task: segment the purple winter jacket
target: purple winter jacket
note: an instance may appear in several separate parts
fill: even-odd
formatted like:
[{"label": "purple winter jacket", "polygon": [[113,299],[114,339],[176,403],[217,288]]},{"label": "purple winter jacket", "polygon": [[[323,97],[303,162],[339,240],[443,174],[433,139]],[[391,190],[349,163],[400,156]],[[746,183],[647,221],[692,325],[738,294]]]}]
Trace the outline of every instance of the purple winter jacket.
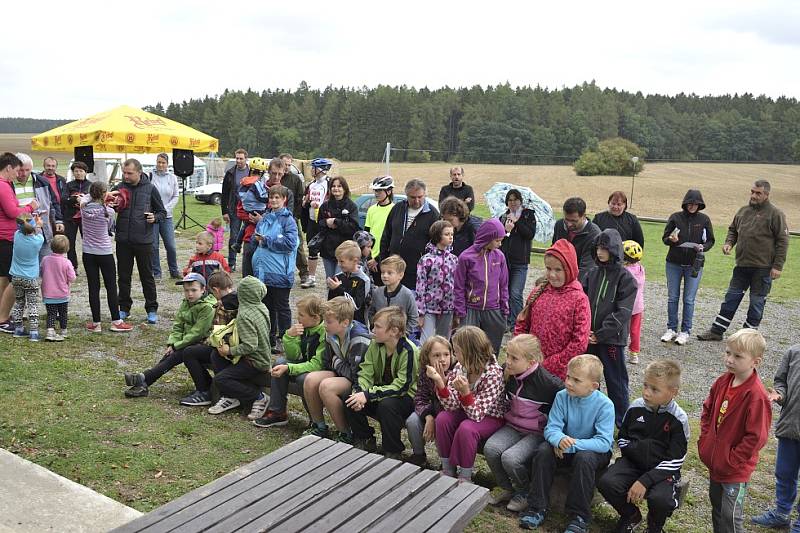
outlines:
[{"label": "purple winter jacket", "polygon": [[505,237],[505,228],[498,219],[489,219],[484,222],[477,231],[474,244],[465,250],[459,257],[455,275],[454,290],[454,312],[459,317],[465,317],[467,309],[486,310],[501,310],[506,317],[509,312],[508,273],[505,257],[499,248],[487,253],[482,249],[493,240]]}]

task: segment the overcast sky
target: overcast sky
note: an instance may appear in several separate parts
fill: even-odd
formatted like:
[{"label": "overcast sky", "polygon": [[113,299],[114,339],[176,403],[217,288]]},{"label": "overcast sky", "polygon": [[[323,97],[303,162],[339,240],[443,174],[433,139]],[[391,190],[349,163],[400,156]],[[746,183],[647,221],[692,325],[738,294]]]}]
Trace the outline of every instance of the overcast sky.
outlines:
[{"label": "overcast sky", "polygon": [[800,97],[800,2],[789,0],[734,1],[676,0],[669,2],[626,1],[604,2],[469,1],[405,0],[394,2],[303,1],[255,2],[198,0],[193,2],[141,1],[126,3],[131,7],[113,8],[121,2],[55,2],[44,0],[6,3],[0,47],[0,115],[42,118],[79,118],[123,104],[137,107],[220,94],[225,89],[295,89],[303,79],[312,87],[398,85],[435,88],[508,83],[559,88],[594,79],[599,86],[661,94],[692,93],[703,94],[748,93]]}]

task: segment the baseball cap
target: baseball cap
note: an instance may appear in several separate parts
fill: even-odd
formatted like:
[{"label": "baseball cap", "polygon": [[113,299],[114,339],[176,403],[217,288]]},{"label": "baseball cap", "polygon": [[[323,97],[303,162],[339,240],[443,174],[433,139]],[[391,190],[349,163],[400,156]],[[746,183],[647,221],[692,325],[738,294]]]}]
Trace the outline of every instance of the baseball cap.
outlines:
[{"label": "baseball cap", "polygon": [[198,273],[192,272],[183,277],[181,281],[176,282],[176,285],[182,285],[186,283],[195,282],[199,282],[202,286],[206,286],[206,280],[202,275]]}]

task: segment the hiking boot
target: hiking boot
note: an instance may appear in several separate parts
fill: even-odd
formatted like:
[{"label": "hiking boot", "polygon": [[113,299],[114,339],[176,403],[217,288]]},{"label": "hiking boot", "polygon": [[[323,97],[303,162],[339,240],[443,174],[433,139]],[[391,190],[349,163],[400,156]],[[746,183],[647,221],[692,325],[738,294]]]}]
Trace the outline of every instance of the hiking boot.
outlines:
[{"label": "hiking boot", "polygon": [[568,525],[564,531],[564,533],[587,533],[589,523],[580,516],[575,516],[571,522]]},{"label": "hiking boot", "polygon": [[[112,325],[110,327],[110,331],[115,332],[129,332],[133,330],[133,325],[132,325],[121,320],[118,322],[112,322]],[[99,332],[99,326],[100,328],[99,322],[97,325]]]},{"label": "hiking boot", "polygon": [[29,336],[29,332],[27,331],[22,327],[18,327],[14,329],[13,333],[13,337],[16,338],[24,338]]},{"label": "hiking boot", "polygon": [[185,406],[210,406],[212,402],[210,391],[200,391],[196,390],[189,395],[183,398],[179,402],[179,404]]},{"label": "hiking boot", "polygon": [[147,314],[147,320],[146,320],[148,324],[156,324],[158,320],[157,312],[153,311],[149,311]]},{"label": "hiking boot", "polygon": [[511,499],[508,503],[506,507],[509,511],[515,512],[519,512],[523,511],[528,508],[528,502],[526,494],[522,493],[516,493]]},{"label": "hiking boot", "polygon": [[124,377],[126,384],[130,387],[138,386],[146,384],[146,379],[144,373],[129,373],[124,373]]},{"label": "hiking boot", "polygon": [[250,420],[256,420],[261,418],[265,415],[269,401],[269,396],[262,392],[259,397],[253,402],[250,413],[246,416]]},{"label": "hiking boot", "polygon": [[520,518],[519,523],[519,527],[523,529],[533,530],[539,528],[545,520],[545,511],[533,511],[531,512],[523,512]]},{"label": "hiking boot", "polygon": [[762,527],[773,528],[787,528],[790,524],[790,516],[787,514],[778,513],[777,509],[770,509],[759,515],[751,518],[751,522]]},{"label": "hiking boot", "polygon": [[50,329],[47,329],[45,340],[47,341],[54,342],[59,342],[64,341],[64,337],[61,335],[56,333],[54,329],[52,328],[48,328]]},{"label": "hiking boot", "polygon": [[639,352],[629,352],[627,359],[628,363],[631,364],[639,364]]},{"label": "hiking boot", "polygon": [[723,340],[722,334],[717,332],[712,329],[706,331],[697,335],[697,338],[702,341],[719,341]]},{"label": "hiking boot", "polygon": [[677,334],[674,330],[670,329],[668,329],[662,336],[660,339],[661,341],[666,343],[674,341],[675,338]]},{"label": "hiking boot", "polygon": [[141,397],[145,397],[149,395],[149,389],[147,385],[143,383],[143,384],[130,387],[131,388],[126,389],[124,393],[126,397],[134,398]]},{"label": "hiking boot", "polygon": [[[29,335],[29,341],[34,342],[39,342],[41,339],[40,335],[38,331],[31,331]],[[63,336],[62,339],[63,341]]]},{"label": "hiking boot", "polygon": [[424,468],[427,466],[427,457],[425,453],[420,454],[413,454],[405,460],[406,462]]},{"label": "hiking boot", "polygon": [[490,495],[489,502],[490,505],[498,505],[503,504],[508,502],[512,499],[514,495],[514,490],[502,488],[497,494]]},{"label": "hiking boot", "polygon": [[300,287],[304,289],[316,287],[316,281],[314,277],[309,276],[305,281],[301,283]]},{"label": "hiking boot", "polygon": [[88,332],[94,333],[98,333],[102,332],[102,327],[100,322],[95,323],[90,321],[85,324],[85,327]]},{"label": "hiking boot", "polygon": [[220,414],[226,411],[239,407],[241,404],[238,399],[225,397],[220,397],[219,401],[214,405],[208,409],[209,414],[215,415]]},{"label": "hiking boot", "polygon": [[286,412],[280,413],[272,411],[268,411],[263,417],[253,420],[253,424],[258,427],[265,428],[276,426],[286,426],[288,423],[288,417]]},{"label": "hiking boot", "polygon": [[15,329],[14,325],[9,321],[11,320],[0,323],[0,332],[4,333],[13,334]]},{"label": "hiking boot", "polygon": [[688,341],[689,339],[689,334],[686,332],[681,332],[676,336],[675,341],[676,344],[681,346],[685,345]]},{"label": "hiking boot", "polygon": [[637,509],[634,515],[627,517],[620,517],[615,527],[614,532],[617,533],[631,533],[635,531],[637,527],[641,524],[642,520],[641,512]]},{"label": "hiking boot", "polygon": [[376,440],[374,436],[365,439],[356,438],[354,440],[353,446],[360,449],[370,453],[377,453],[377,444]]},{"label": "hiking boot", "polygon": [[304,436],[309,436],[307,435],[316,436],[322,438],[329,438],[330,434],[327,426],[320,427],[315,424],[313,426],[305,430],[302,434]]}]

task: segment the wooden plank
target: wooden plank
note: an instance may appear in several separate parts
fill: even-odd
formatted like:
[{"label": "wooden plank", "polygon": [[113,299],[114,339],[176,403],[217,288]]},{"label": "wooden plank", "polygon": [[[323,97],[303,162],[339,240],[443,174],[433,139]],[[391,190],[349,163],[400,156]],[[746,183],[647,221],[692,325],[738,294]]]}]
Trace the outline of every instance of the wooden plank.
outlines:
[{"label": "wooden plank", "polygon": [[429,507],[414,517],[414,519],[405,525],[402,530],[405,533],[410,533],[427,531],[453,508],[459,504],[478,488],[471,483],[458,484],[440,498],[436,499]]},{"label": "wooden plank", "polygon": [[294,479],[296,471],[302,472],[313,469],[319,461],[330,460],[344,453],[349,449],[348,445],[323,439],[319,441],[320,447],[310,446],[291,455],[235,485],[217,493],[194,506],[189,506],[162,522],[163,530],[173,530],[177,532],[189,532],[201,530],[213,525],[242,510],[275,490],[288,479]]},{"label": "wooden plank", "polygon": [[383,518],[376,524],[370,528],[370,530],[386,532],[405,532],[405,525],[430,506],[437,499],[457,485],[457,480],[454,478],[440,475],[438,479],[434,479],[432,483],[425,487],[411,498],[395,509],[393,513]]},{"label": "wooden plank", "polygon": [[236,503],[240,503],[246,498],[247,506],[241,505],[236,513],[204,530],[211,532],[225,532],[255,529],[261,530],[272,529],[273,522],[279,522],[297,512],[302,512],[303,508],[344,480],[354,476],[374,462],[367,453],[344,444],[339,444],[345,449],[344,453],[332,459],[321,457],[305,461],[303,468],[292,468],[280,476],[270,480],[268,491],[263,487],[242,496]]},{"label": "wooden plank", "polygon": [[356,533],[372,529],[373,524],[385,516],[395,514],[395,509],[435,482],[440,477],[439,473],[429,470],[422,470],[404,482],[393,488],[393,490],[376,501],[350,520],[337,527],[334,531],[342,533]]},{"label": "wooden plank", "polygon": [[485,508],[489,501],[489,492],[487,488],[475,486],[476,489],[457,505],[451,509],[443,518],[427,531],[439,533],[459,532],[464,530],[471,520]]},{"label": "wooden plank", "polygon": [[376,500],[392,492],[400,485],[420,472],[420,467],[407,463],[402,463],[393,459],[384,459],[389,462],[398,463],[388,475],[384,475],[373,481],[363,490],[353,492],[341,490],[350,494],[344,494],[345,498],[342,504],[324,514],[304,529],[307,533],[328,533],[343,523],[376,505]]},{"label": "wooden plank", "polygon": [[191,505],[243,480],[264,468],[290,455],[322,440],[318,437],[312,436],[305,436],[290,443],[269,454],[241,467],[230,473],[174,500],[129,523],[114,529],[112,533],[132,533],[140,531],[153,525]]}]

